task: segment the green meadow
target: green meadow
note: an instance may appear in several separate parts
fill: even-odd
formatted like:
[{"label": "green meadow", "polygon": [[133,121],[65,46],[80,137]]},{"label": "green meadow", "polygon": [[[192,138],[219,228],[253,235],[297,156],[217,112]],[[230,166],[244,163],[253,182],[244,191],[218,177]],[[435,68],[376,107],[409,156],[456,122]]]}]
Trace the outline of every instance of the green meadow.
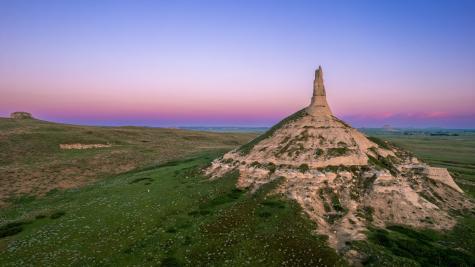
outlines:
[{"label": "green meadow", "polygon": [[40,265],[44,266],[85,265],[151,265],[174,266],[188,265],[209,266],[243,266],[247,265],[274,266],[324,266],[344,266],[345,262],[331,249],[326,245],[326,238],[313,234],[314,226],[303,214],[296,204],[278,196],[266,197],[266,193],[276,184],[270,184],[253,194],[235,188],[236,174],[232,173],[222,179],[210,181],[202,175],[201,168],[211,161],[218,153],[208,153],[197,157],[138,170],[106,179],[91,186],[52,193],[40,199],[17,204],[0,212],[1,220],[7,222],[0,231],[3,237],[0,241],[0,262],[5,266]]}]

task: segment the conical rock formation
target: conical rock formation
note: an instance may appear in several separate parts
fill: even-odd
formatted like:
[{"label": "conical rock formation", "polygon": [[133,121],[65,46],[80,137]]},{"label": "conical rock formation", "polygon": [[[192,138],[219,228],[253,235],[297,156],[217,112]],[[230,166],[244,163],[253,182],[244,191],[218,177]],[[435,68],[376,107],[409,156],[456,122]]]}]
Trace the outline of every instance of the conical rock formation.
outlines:
[{"label": "conical rock formation", "polygon": [[284,119],[269,130],[249,143],[226,154],[222,158],[215,160],[205,172],[213,178],[218,178],[229,171],[238,170],[240,175],[237,187],[254,189],[279,177],[284,180],[275,191],[297,201],[310,218],[316,222],[318,233],[328,235],[330,244],[343,254],[347,252],[347,241],[365,239],[365,231],[369,225],[381,227],[391,224],[403,224],[415,227],[426,227],[436,229],[450,229],[457,221],[449,214],[454,210],[472,208],[473,204],[463,194],[446,169],[430,167],[406,151],[385,142],[375,139],[371,139],[337,118],[333,116],[327,102],[321,66],[316,72],[312,100],[309,106]]}]

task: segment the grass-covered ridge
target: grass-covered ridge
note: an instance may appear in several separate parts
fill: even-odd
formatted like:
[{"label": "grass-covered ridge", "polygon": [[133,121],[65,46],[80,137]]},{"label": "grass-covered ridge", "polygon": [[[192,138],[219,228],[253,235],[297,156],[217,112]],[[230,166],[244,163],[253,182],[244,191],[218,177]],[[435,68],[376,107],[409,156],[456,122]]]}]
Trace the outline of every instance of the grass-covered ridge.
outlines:
[{"label": "grass-covered ridge", "polygon": [[[97,127],[60,124],[30,119],[26,120],[17,120],[0,118],[0,175],[2,182],[0,189],[0,207],[17,202],[23,202],[59,189],[79,187],[110,176],[148,166],[153,166],[178,158],[189,157],[194,154],[211,149],[218,149],[229,150],[247,142],[257,135],[252,133],[215,133],[161,128],[139,127]],[[73,150],[60,150],[60,144],[79,144],[110,144],[111,147],[93,149]]]},{"label": "grass-covered ridge", "polygon": [[22,266],[31,264],[54,266],[77,265],[106,265],[221,266],[281,266],[285,264],[293,266],[313,266],[317,265],[340,266],[346,263],[326,243],[325,238],[314,235],[315,224],[303,215],[299,205],[280,196],[267,197],[274,184],[268,184],[254,194],[235,188],[237,174],[231,173],[219,180],[209,181],[200,170],[219,154],[215,153],[159,166],[110,178],[82,189],[59,191],[40,199],[16,205],[0,211],[0,228],[12,232],[0,239],[0,262],[2,266]]},{"label": "grass-covered ridge", "polygon": [[240,153],[240,154],[245,155],[249,153],[255,145],[264,140],[272,136],[277,130],[281,128],[285,125],[301,118],[307,114],[306,108],[304,108],[289,116],[285,118],[274,126],[264,133],[260,135],[248,143],[243,145],[236,150]]}]

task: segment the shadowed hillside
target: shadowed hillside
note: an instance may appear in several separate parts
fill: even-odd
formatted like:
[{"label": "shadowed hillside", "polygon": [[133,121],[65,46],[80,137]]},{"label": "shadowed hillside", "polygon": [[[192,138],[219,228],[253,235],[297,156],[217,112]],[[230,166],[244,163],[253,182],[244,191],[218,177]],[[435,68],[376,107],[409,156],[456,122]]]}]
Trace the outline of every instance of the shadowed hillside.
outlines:
[{"label": "shadowed hillside", "polygon": [[[106,177],[135,169],[158,164],[175,159],[190,156],[198,152],[213,150],[228,150],[244,143],[256,136],[252,133],[217,133],[159,128],[133,127],[103,127],[81,126],[60,124],[31,119],[14,119],[0,118],[0,181],[2,185],[0,191],[0,206],[4,206],[9,202],[26,201],[34,196],[43,195],[53,190],[77,187],[97,180]],[[61,149],[59,145],[72,145],[71,149]],[[92,147],[99,145],[104,147]]]}]

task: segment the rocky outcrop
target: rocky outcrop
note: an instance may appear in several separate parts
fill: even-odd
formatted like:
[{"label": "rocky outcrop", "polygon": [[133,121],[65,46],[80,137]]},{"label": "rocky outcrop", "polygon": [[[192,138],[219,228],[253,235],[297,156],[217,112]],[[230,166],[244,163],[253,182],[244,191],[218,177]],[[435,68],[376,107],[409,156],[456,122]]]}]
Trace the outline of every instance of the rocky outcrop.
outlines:
[{"label": "rocky outcrop", "polygon": [[105,148],[112,147],[112,145],[110,144],[82,144],[76,143],[74,144],[61,144],[59,145],[60,149],[68,150],[73,149],[88,149],[101,148]]},{"label": "rocky outcrop", "polygon": [[10,114],[10,118],[15,119],[33,119],[32,115],[30,113],[26,112],[14,112]]},{"label": "rocky outcrop", "polygon": [[425,173],[428,177],[429,178],[442,183],[451,187],[459,192],[463,193],[462,189],[456,184],[451,176],[447,170],[448,169],[442,168],[432,167],[429,167],[425,168]]},{"label": "rocky outcrop", "polygon": [[312,220],[316,222],[318,232],[329,236],[330,244],[344,254],[347,249],[347,241],[364,239],[369,225],[381,227],[391,224],[400,224],[437,229],[447,229],[454,226],[456,220],[449,214],[453,210],[459,210],[473,206],[445,169],[431,167],[421,162],[411,154],[386,142],[366,136],[331,114],[326,98],[322,67],[316,71],[311,105],[284,119],[265,133],[249,143],[228,153],[213,162],[206,172],[215,180],[231,170],[238,170],[240,174],[237,187],[248,188],[252,191],[277,178],[284,178],[275,192],[297,201]]}]

